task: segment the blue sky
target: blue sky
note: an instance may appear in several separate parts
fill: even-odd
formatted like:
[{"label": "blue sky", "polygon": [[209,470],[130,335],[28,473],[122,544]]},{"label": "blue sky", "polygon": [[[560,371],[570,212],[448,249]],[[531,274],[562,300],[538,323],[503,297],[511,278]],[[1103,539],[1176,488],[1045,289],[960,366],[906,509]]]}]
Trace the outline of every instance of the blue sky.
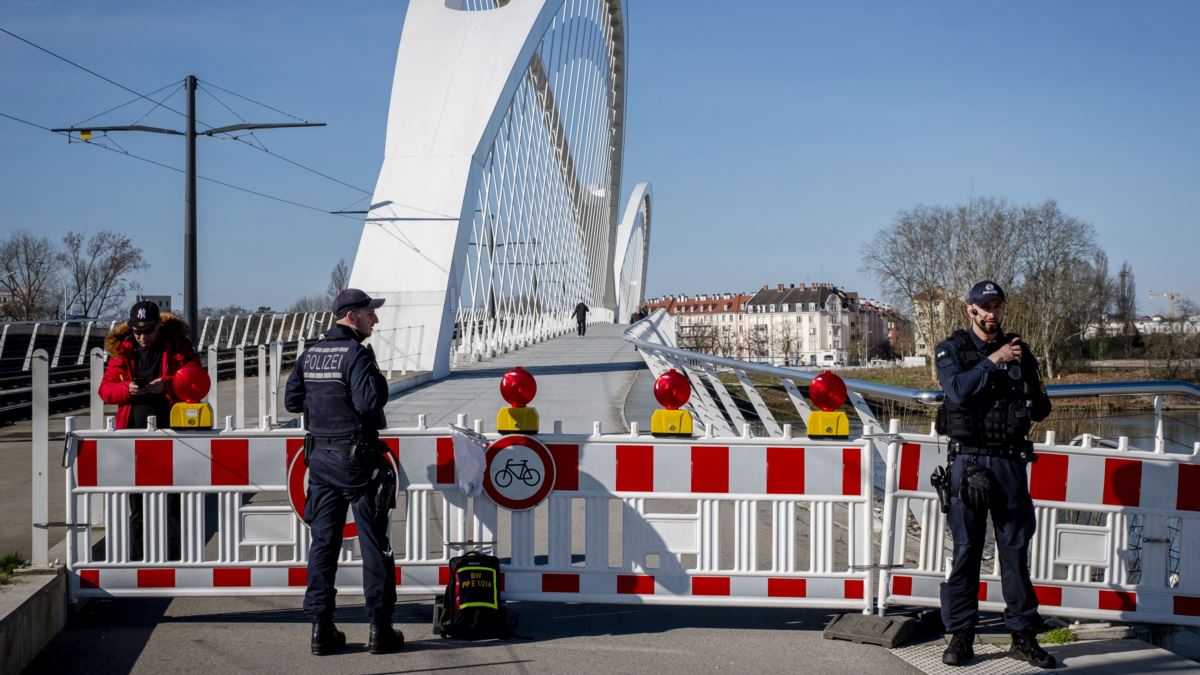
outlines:
[{"label": "blue sky", "polygon": [[[956,204],[974,196],[1003,197],[1020,204],[1055,198],[1064,212],[1092,223],[1115,271],[1123,259],[1134,265],[1142,312],[1166,310],[1145,292],[1170,290],[1200,301],[1198,189],[1200,182],[1200,4],[1192,2],[810,3],[631,0],[625,194],[641,179],[653,182],[656,202],[648,293],[754,290],[763,283],[829,281],[874,297],[877,283],[858,268],[861,248],[900,211],[921,204]],[[179,80],[187,74],[329,127],[258,132],[257,137],[273,151],[369,191],[380,166],[395,54],[406,6],[405,2],[301,3],[191,3],[9,0],[0,5],[0,25],[142,93]],[[68,230],[116,229],[134,236],[153,264],[139,279],[146,293],[181,292],[182,176],[0,118],[0,236],[24,227],[58,239]],[[338,257],[353,259],[361,226],[355,222],[200,183],[199,198],[201,304],[285,307],[298,297],[321,292]],[[47,126],[67,126],[131,99],[132,95],[0,33],[0,111]],[[202,175],[324,209],[341,209],[364,195],[231,141],[200,139],[198,168]],[[130,151],[176,167],[183,165],[182,138],[127,133],[116,140]],[[237,122],[218,102],[201,94],[197,117],[216,126]],[[214,92],[250,121],[277,121],[281,115]],[[97,119],[111,124],[131,124],[149,107],[143,101]],[[159,111],[144,122],[180,128],[180,117]],[[167,103],[182,110],[181,93]]]}]

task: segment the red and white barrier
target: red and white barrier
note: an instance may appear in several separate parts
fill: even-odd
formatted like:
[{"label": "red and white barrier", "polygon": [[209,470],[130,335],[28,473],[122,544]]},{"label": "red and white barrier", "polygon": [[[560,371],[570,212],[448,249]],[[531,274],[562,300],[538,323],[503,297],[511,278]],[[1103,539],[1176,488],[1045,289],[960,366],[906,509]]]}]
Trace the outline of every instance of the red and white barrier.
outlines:
[{"label": "red and white barrier", "polygon": [[[1030,548],[1031,575],[1043,614],[1071,617],[1200,625],[1200,571],[1195,562],[1200,551],[1200,482],[1200,456],[1056,445],[1037,445],[1038,462],[1029,465],[1029,488],[1037,513],[1038,529]],[[946,463],[946,445],[935,437],[908,435],[888,447],[889,472],[885,490],[884,567],[878,591],[881,611],[894,604],[940,606],[939,587],[946,573],[952,542],[929,478],[935,466]],[[998,569],[985,569],[979,593],[981,609],[1000,612],[1004,606]]]},{"label": "red and white barrier", "polygon": [[[398,552],[397,592],[435,594],[445,584],[450,550],[442,542],[495,541],[503,558],[505,594],[514,599],[610,602],[809,606],[871,610],[873,455],[867,442],[760,439],[664,439],[647,436],[542,435],[517,442],[509,435],[503,444],[516,454],[501,456],[488,468],[491,493],[507,504],[506,489],[517,504],[531,495],[544,501],[526,510],[503,509],[487,493],[469,499],[457,487],[454,445],[448,430],[386,430],[383,438],[399,468],[401,499],[391,537]],[[292,594],[304,592],[308,531],[297,516],[303,497],[302,435],[298,430],[221,432],[79,431],[69,436],[68,520],[91,522],[92,495],[103,495],[104,550],[93,557],[96,531],[78,527],[67,542],[73,596],[261,594]],[[129,561],[128,497],[145,494],[144,561]],[[182,561],[166,561],[167,494],[181,494]],[[347,540],[336,582],[341,592],[361,592],[361,569],[354,540]],[[205,500],[218,502],[216,523],[204,523]],[[531,484],[550,477],[549,490]]]}]

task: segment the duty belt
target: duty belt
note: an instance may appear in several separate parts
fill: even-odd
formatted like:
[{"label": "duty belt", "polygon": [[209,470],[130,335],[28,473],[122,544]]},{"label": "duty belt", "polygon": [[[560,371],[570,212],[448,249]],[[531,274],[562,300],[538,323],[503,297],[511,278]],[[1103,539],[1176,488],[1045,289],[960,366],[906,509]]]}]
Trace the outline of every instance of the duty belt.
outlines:
[{"label": "duty belt", "polygon": [[957,440],[951,439],[948,445],[949,451],[955,454],[1008,457],[1013,458],[1019,456],[1021,450],[1008,446],[986,446],[982,447],[968,446]]}]

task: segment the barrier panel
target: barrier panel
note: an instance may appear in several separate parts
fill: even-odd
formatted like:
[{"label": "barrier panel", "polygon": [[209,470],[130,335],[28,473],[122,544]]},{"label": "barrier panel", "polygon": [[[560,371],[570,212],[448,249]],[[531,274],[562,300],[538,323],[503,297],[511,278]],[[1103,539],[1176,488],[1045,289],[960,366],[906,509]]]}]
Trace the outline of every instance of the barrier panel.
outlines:
[{"label": "barrier panel", "polygon": [[[468,498],[457,486],[454,445],[450,429],[387,429],[382,436],[398,466],[400,498],[390,531],[397,559],[397,593],[426,595],[440,592],[448,578],[449,542],[494,542],[504,563],[502,585],[508,598],[528,600],[843,608],[869,612],[873,606],[873,453],[867,441],[792,439],[666,439],[643,435],[585,435],[491,436],[484,494]],[[305,472],[301,430],[137,431],[69,430],[66,452],[67,521],[73,525],[67,546],[72,597],[301,594],[305,588],[308,530],[296,514],[303,506]],[[340,593],[361,593],[361,568],[354,539],[345,542],[336,582]],[[130,495],[143,495],[143,560],[131,560]],[[180,561],[167,560],[172,496],[178,494]],[[85,525],[102,521],[103,533]]]},{"label": "barrier panel", "polygon": [[[1200,537],[1200,455],[1168,454],[1131,450],[1055,445],[1052,436],[1034,448],[1040,460],[1029,465],[1029,486],[1039,526],[1030,547],[1031,576],[1042,614],[1078,618],[1200,625],[1200,568],[1196,567]],[[935,467],[946,462],[946,447],[937,437],[904,434],[888,445],[884,500],[883,562],[879,583],[880,614],[891,604],[940,607],[939,585],[948,572],[952,541],[929,477]],[[993,542],[989,532],[979,594],[981,610],[1002,612],[1004,605]]]}]

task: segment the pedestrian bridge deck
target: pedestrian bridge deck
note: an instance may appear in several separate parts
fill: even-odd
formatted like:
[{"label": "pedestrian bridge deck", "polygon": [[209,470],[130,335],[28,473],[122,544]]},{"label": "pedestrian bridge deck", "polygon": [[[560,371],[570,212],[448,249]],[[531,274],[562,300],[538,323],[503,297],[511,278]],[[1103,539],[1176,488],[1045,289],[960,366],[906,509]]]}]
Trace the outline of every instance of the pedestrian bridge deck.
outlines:
[{"label": "pedestrian bridge deck", "polygon": [[555,420],[562,422],[565,433],[590,433],[594,421],[600,422],[605,432],[625,431],[627,427],[623,414],[624,403],[639,371],[648,372],[640,356],[620,335],[625,326],[601,324],[588,327],[587,336],[566,335],[483,361],[456,368],[449,377],[401,393],[386,408],[387,420],[390,427],[414,426],[418,414],[425,414],[427,426],[438,427],[453,423],[459,413],[466,415],[467,421],[484,420],[484,430],[494,431],[497,411],[506,404],[499,394],[499,378],[512,367],[520,366],[531,372],[537,380],[538,392],[532,406],[538,408],[542,429],[550,431]]}]

